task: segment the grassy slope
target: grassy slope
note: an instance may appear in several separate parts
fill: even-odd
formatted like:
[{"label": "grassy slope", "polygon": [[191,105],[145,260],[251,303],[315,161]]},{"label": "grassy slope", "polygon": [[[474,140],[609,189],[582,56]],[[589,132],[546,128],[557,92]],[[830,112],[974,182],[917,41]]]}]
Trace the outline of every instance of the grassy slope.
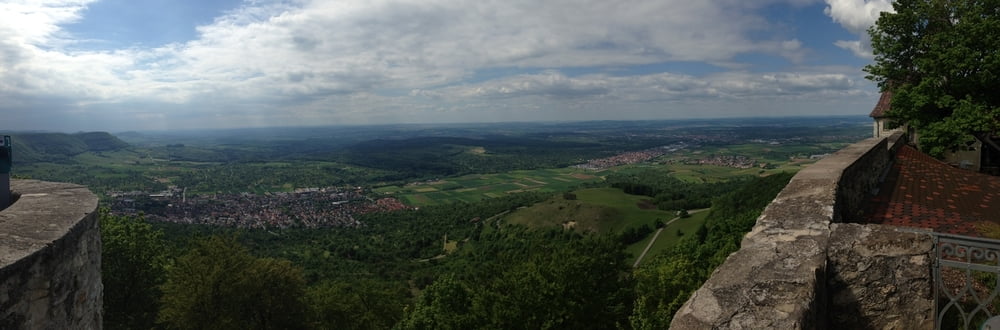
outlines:
[{"label": "grassy slope", "polygon": [[[698,227],[703,223],[710,212],[708,210],[692,214],[689,218],[680,219],[665,227],[663,231],[643,260],[649,260],[657,254],[670,248],[677,243],[681,236],[677,236],[678,229],[684,235],[689,235],[694,234]],[[626,251],[632,255],[627,262],[632,263],[649,243],[654,235],[650,235],[641,241],[626,247]]]},{"label": "grassy slope", "polygon": [[571,221],[576,222],[574,229],[601,233],[612,232],[619,232],[633,226],[637,227],[646,224],[651,226],[654,221],[658,219],[665,221],[673,217],[669,212],[654,209],[648,210],[640,209],[637,203],[649,197],[629,195],[616,188],[594,188],[574,191],[578,200],[566,200],[562,196],[558,196],[530,207],[516,211],[506,217],[507,223],[520,224],[532,227],[540,227],[561,226]]},{"label": "grassy slope", "polygon": [[[560,196],[511,213],[504,218],[507,223],[526,225],[534,228],[563,226],[571,221],[576,222],[574,229],[602,233],[618,233],[630,227],[637,227],[647,224],[652,226],[653,221],[659,219],[665,222],[675,217],[670,213],[658,210],[645,210],[638,207],[638,203],[649,197],[629,195],[616,188],[594,188],[574,191],[578,200],[567,200]],[[666,227],[647,255],[648,258],[673,246],[679,238],[676,231],[680,230],[685,235],[693,234],[704,221],[709,212],[705,211],[693,214],[690,218],[680,219]],[[629,260],[630,263],[639,255],[654,235],[650,235],[644,239],[627,247],[625,251],[632,255]]]},{"label": "grassy slope", "polygon": [[494,198],[503,196],[507,194],[525,191],[545,191],[554,192],[565,191],[581,184],[600,180],[595,173],[577,169],[565,168],[555,169],[521,170],[495,174],[475,174],[449,178],[433,182],[423,182],[418,185],[394,186],[385,186],[374,190],[399,198],[409,205],[422,206],[451,203],[457,201],[473,202],[486,198]]}]

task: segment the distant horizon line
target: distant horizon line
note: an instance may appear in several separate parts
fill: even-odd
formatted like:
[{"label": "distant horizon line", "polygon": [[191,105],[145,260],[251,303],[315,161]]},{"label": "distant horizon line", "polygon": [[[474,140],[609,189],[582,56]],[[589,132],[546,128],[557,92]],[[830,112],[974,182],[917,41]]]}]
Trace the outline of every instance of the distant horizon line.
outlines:
[{"label": "distant horizon line", "polygon": [[605,119],[583,120],[539,120],[480,122],[414,122],[351,124],[329,124],[285,126],[255,126],[215,128],[211,127],[167,129],[133,130],[116,131],[112,130],[82,130],[74,131],[42,130],[36,129],[22,130],[0,129],[0,135],[19,133],[23,134],[56,133],[73,134],[97,132],[103,132],[115,135],[130,133],[155,133],[178,132],[215,131],[261,130],[296,129],[346,128],[404,126],[445,126],[524,124],[537,124],[541,125],[549,124],[584,123],[613,122],[681,122],[721,120],[726,121],[749,120],[784,119],[858,118],[868,118],[867,114],[822,114],[820,115],[798,115],[790,116],[786,115],[768,116],[764,115],[758,116],[712,117],[660,119]]}]

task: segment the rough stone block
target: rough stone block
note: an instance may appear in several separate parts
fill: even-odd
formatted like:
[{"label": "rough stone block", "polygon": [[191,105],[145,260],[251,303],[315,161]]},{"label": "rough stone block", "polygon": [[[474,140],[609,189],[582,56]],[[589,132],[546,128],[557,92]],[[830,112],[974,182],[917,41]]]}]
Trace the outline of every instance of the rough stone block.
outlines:
[{"label": "rough stone block", "polygon": [[858,329],[934,329],[932,274],[933,241],[931,235],[900,231],[891,226],[850,224],[833,224],[828,257],[828,291],[831,297],[830,310],[831,328]]},{"label": "rough stone block", "polygon": [[30,180],[14,180],[11,188],[21,195],[14,204],[0,212],[0,293],[0,329],[98,329],[102,327],[101,241],[97,213],[97,197],[84,187],[78,185]]}]

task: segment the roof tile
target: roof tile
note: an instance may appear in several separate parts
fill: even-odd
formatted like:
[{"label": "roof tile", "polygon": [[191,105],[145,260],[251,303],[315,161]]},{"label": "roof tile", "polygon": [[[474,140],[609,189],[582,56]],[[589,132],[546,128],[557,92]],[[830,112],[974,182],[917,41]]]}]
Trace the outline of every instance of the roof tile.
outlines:
[{"label": "roof tile", "polygon": [[882,118],[886,117],[886,113],[890,110],[891,106],[892,92],[890,91],[884,91],[881,95],[879,101],[871,112],[869,116],[873,118]]},{"label": "roof tile", "polygon": [[965,235],[980,236],[976,229],[976,223],[984,221],[1000,223],[1000,203],[992,203],[991,199],[995,192],[1000,191],[1000,178],[953,167],[924,154],[909,146],[903,146],[897,153],[895,161],[877,195],[869,199],[865,214],[864,222],[931,229],[935,231]]}]

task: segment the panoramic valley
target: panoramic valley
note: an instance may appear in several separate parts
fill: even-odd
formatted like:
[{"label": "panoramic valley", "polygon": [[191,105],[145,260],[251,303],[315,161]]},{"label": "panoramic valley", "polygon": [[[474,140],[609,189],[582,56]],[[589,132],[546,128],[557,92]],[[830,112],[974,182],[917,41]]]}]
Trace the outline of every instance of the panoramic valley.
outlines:
[{"label": "panoramic valley", "polygon": [[[795,172],[870,134],[870,119],[858,116],[742,119],[365,126],[105,133],[11,133],[16,153],[13,177],[84,184],[101,197],[108,262],[115,262],[115,253],[146,253],[141,265],[116,264],[119,272],[138,267],[154,275],[122,287],[123,293],[147,292],[147,305],[116,301],[116,287],[106,287],[107,321],[151,327],[178,299],[201,294],[177,266],[194,267],[184,272],[213,273],[206,265],[236,258],[281,261],[274,266],[302,277],[275,281],[291,281],[282,314],[303,316],[292,324],[317,328],[464,328],[485,323],[501,328],[530,327],[528,321],[563,316],[560,326],[602,327],[667,325],[675,309],[737,245],[763,208]],[[237,285],[240,276],[276,274],[248,268],[240,272],[213,275]],[[244,283],[247,292],[265,289]],[[545,292],[550,284],[566,287]],[[181,291],[171,291],[172,285],[185,285]]]},{"label": "panoramic valley", "polygon": [[1000,328],[1000,139],[1000,1],[878,0],[571,0],[567,1],[353,0],[0,0],[0,329],[977,329]]}]

